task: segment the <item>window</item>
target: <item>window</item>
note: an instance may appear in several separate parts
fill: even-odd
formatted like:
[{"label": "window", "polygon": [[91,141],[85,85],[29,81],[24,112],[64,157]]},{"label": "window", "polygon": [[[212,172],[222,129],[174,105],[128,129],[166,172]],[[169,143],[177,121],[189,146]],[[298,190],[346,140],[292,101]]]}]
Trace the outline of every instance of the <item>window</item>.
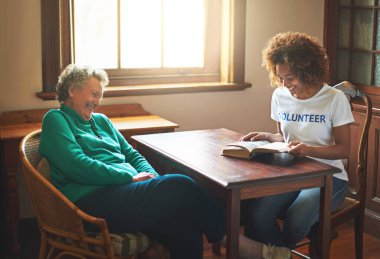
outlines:
[{"label": "window", "polygon": [[332,1],[324,1],[328,8],[327,19],[327,26],[325,32],[325,44],[331,61],[332,81],[335,83],[345,80],[355,83],[364,91],[371,95],[372,94],[380,95],[380,6],[380,2],[376,0],[334,0]]},{"label": "window", "polygon": [[105,89],[105,96],[118,96],[136,94],[155,94],[173,92],[183,92],[243,89],[250,86],[244,82],[245,5],[245,1],[239,0],[60,0],[41,0],[42,15],[43,55],[43,92],[36,94],[43,99],[53,99],[57,77],[62,69],[69,63],[85,64],[106,69],[110,78],[110,86]]}]

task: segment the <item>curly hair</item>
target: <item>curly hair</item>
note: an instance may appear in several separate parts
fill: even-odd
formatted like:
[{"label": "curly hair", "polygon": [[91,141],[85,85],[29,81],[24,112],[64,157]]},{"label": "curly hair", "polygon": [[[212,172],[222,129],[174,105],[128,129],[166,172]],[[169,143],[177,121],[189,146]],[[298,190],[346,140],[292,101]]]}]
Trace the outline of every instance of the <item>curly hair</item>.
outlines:
[{"label": "curly hair", "polygon": [[103,88],[108,85],[109,81],[107,73],[101,69],[94,69],[86,66],[82,67],[74,64],[69,64],[62,72],[59,77],[58,82],[56,86],[57,99],[60,103],[66,101],[69,96],[69,92],[68,91],[70,87],[76,88],[80,88],[84,86],[89,79],[93,77],[98,79],[100,81]]},{"label": "curly hair", "polygon": [[287,64],[292,72],[299,77],[300,81],[307,84],[323,84],[329,82],[329,61],[325,49],[318,43],[316,38],[303,33],[295,32],[286,32],[277,34],[272,38],[268,42],[262,53],[263,62],[262,66],[266,68],[269,72],[269,76],[272,86],[276,86],[281,84],[276,72],[276,65],[281,64]]}]

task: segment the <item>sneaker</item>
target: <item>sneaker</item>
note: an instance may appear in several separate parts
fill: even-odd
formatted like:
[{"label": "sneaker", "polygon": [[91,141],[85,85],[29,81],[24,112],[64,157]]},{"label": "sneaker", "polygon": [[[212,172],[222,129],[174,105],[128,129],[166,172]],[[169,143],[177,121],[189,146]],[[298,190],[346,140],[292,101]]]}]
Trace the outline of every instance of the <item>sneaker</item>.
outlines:
[{"label": "sneaker", "polygon": [[263,244],[262,257],[262,258],[267,259],[289,259],[291,258],[291,254],[290,250],[286,247],[277,247],[273,245],[273,246],[269,244],[270,245]]}]

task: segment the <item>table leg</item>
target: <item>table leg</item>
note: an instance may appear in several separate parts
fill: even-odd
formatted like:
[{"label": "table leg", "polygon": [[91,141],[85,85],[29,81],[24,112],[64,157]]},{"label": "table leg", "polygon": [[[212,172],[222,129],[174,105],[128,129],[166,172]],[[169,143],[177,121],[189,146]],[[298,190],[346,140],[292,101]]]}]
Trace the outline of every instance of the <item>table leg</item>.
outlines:
[{"label": "table leg", "polygon": [[234,259],[239,258],[239,239],[240,217],[240,189],[233,189],[228,192],[226,211],[227,215],[227,232],[226,255],[226,259]]},{"label": "table leg", "polygon": [[328,259],[329,257],[330,240],[331,224],[331,217],[332,195],[332,175],[327,175],[325,178],[325,186],[321,187],[320,204],[320,218],[319,223],[320,221],[319,238],[319,245],[321,253],[321,258]]}]

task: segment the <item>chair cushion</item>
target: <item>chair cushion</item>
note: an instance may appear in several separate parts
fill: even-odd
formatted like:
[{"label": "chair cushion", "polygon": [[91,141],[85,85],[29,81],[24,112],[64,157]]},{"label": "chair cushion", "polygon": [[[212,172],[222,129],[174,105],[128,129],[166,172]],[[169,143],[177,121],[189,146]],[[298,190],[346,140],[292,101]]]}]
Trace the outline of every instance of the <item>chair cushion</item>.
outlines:
[{"label": "chair cushion", "polygon": [[43,157],[40,161],[37,166],[37,170],[49,181],[50,181],[50,167],[49,163],[47,159]]},{"label": "chair cushion", "polygon": [[[131,255],[147,251],[149,249],[154,245],[154,241],[144,234],[139,232],[135,233],[110,233],[111,242],[113,246],[115,254],[118,256],[122,256]],[[98,239],[102,239],[103,238],[101,233],[88,233],[89,235]],[[102,251],[97,251],[100,252]]]}]

